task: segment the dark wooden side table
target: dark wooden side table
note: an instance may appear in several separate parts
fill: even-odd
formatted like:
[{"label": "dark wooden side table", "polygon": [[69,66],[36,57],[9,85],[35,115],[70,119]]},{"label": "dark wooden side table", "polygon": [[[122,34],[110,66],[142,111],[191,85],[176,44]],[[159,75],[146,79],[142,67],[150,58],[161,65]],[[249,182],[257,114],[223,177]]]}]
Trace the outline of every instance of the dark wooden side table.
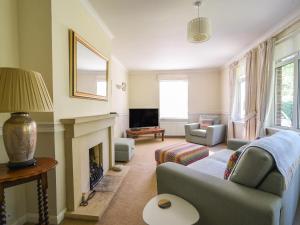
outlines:
[{"label": "dark wooden side table", "polygon": [[57,161],[51,158],[37,158],[37,162],[35,166],[14,170],[8,169],[7,164],[0,164],[0,225],[6,225],[6,219],[5,198],[4,189],[10,187],[29,182],[37,180],[37,193],[38,197],[39,219],[39,225],[49,225],[48,206],[48,196],[47,191],[48,187],[47,176],[47,172],[55,167],[57,163]]}]

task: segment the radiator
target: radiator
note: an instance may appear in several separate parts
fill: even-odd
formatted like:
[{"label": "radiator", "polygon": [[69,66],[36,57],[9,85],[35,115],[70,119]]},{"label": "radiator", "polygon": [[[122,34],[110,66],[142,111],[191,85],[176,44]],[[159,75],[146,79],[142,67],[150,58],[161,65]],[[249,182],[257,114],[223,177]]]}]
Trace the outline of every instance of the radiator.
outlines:
[{"label": "radiator", "polygon": [[187,121],[160,121],[160,127],[165,129],[165,135],[168,136],[185,136],[185,134],[184,125],[187,124]]}]

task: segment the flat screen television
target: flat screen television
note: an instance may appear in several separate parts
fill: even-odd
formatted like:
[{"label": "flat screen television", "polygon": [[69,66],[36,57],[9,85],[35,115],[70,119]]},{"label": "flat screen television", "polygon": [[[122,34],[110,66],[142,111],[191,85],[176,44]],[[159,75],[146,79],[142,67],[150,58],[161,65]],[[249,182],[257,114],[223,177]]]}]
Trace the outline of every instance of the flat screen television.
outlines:
[{"label": "flat screen television", "polygon": [[142,109],[129,109],[129,127],[132,128],[151,127],[159,126],[159,110],[156,108],[147,108],[149,109],[144,108]]}]

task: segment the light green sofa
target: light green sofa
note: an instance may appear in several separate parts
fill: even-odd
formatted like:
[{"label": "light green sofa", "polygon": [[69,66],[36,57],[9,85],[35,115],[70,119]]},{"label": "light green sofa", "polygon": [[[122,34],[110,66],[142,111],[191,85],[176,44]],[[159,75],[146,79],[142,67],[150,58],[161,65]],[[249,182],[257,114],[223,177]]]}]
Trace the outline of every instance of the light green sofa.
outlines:
[{"label": "light green sofa", "polygon": [[[236,182],[224,180],[223,176],[227,161],[233,151],[245,143],[233,141],[228,143],[228,147],[232,150],[223,150],[211,156],[193,163],[186,167],[175,163],[166,163],[157,167],[157,189],[159,194],[164,193],[170,193],[181,197],[193,204],[200,213],[199,225],[292,225],[295,215],[299,196],[300,184],[300,174],[298,169],[292,181],[289,185],[287,190],[284,191],[284,183],[282,175],[275,169],[270,154],[260,149],[253,149],[246,158],[254,159],[258,163],[252,163],[252,167],[253,171],[250,171],[252,178],[246,186],[240,178],[241,174],[236,174],[235,179]],[[263,174],[254,175],[262,171],[257,165],[261,162],[266,162],[270,169],[257,184],[251,182]],[[247,167],[251,166],[248,159],[248,163],[242,164]],[[259,152],[258,156],[255,154]]]}]

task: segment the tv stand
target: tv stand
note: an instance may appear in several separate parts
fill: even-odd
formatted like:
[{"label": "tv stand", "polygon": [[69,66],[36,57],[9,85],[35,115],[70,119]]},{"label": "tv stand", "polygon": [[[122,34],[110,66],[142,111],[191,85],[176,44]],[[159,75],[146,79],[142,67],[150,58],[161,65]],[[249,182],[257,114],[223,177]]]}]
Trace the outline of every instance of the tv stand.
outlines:
[{"label": "tv stand", "polygon": [[162,141],[164,141],[164,137],[165,129],[157,127],[152,127],[154,128],[144,128],[130,129],[126,130],[127,137],[137,138],[138,136],[143,135],[150,134],[154,134],[154,138],[156,139],[157,138],[157,134],[161,134]]},{"label": "tv stand", "polygon": [[143,128],[132,128],[129,130],[134,131],[139,131]]}]

